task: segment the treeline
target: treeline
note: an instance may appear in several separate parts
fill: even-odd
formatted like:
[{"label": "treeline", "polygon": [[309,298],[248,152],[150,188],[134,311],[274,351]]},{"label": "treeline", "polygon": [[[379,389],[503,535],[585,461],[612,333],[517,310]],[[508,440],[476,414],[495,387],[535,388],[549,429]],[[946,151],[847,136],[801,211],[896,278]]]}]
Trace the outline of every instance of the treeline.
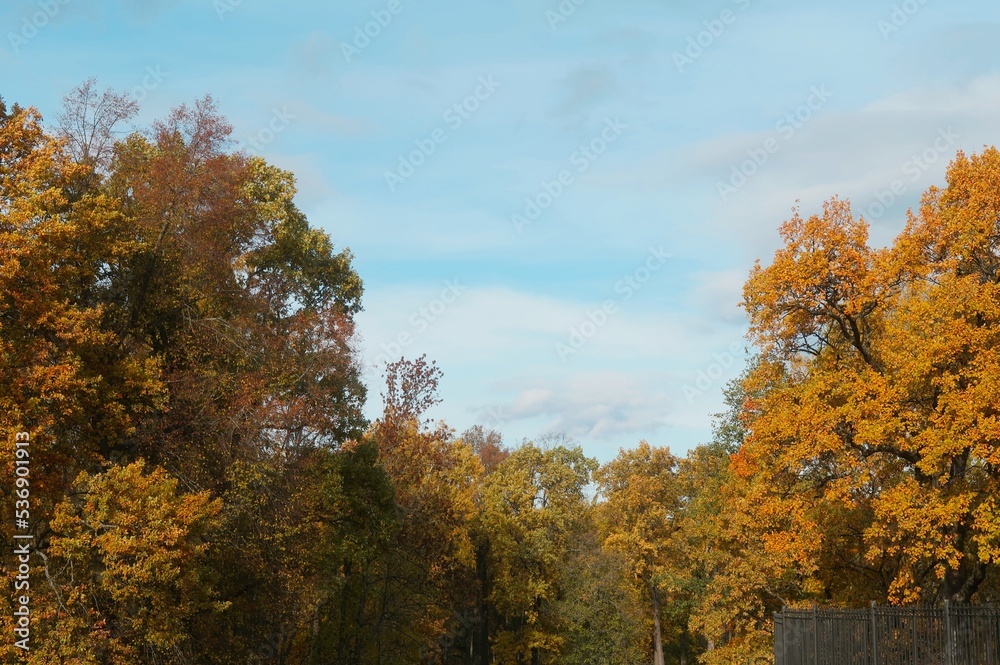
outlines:
[{"label": "treeline", "polygon": [[12,553],[15,532],[33,536],[30,583],[31,651],[14,647],[16,557],[0,557],[9,590],[0,601],[3,661],[36,665],[174,663],[613,665],[770,662],[771,613],[784,605],[996,600],[1000,593],[996,564],[1000,553],[1000,153],[991,148],[952,163],[946,189],[932,189],[891,248],[870,248],[865,225],[838,199],[807,220],[797,214],[780,228],[785,244],[768,267],[755,267],[743,294],[756,353],[742,377],[728,388],[712,441],[681,457],[643,442],[602,466],[561,436],[507,446],[500,433],[477,426],[461,434],[425,419],[442,374],[424,358],[386,365],[382,417],[368,423],[353,318],[361,309],[362,284],[347,250],[339,250],[295,207],[293,175],[232,149],[229,126],[207,98],[142,131],[116,133],[137,111],[127,97],[97,92],[91,80],[67,97],[65,112],[51,131],[33,109],[0,104],[0,419],[4,506],[14,506],[15,433],[31,436],[30,515],[26,531],[6,516],[0,525],[0,548]]}]

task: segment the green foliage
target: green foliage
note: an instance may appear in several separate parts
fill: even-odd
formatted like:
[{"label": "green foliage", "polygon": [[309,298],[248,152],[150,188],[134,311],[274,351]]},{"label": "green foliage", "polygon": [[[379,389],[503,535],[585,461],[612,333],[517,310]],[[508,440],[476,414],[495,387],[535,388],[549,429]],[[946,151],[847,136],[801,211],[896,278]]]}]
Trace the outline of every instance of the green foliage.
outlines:
[{"label": "green foliage", "polygon": [[618,554],[602,548],[597,529],[591,528],[578,539],[573,556],[567,563],[566,577],[567,583],[556,611],[563,617],[565,637],[564,647],[559,662],[564,665],[590,665],[594,663],[605,665],[630,665],[647,661],[650,630],[650,622],[645,609],[645,599],[638,593],[628,577],[626,561]]},{"label": "green foliage", "polygon": [[557,662],[564,643],[563,620],[555,610],[555,604],[564,592],[566,582],[566,553],[573,550],[577,539],[586,526],[587,505],[585,490],[598,466],[595,461],[584,456],[582,449],[559,446],[546,449],[528,443],[513,451],[484,481],[480,531],[488,538],[492,584],[489,600],[501,619],[492,650],[499,663],[512,663],[538,656],[542,662]]}]

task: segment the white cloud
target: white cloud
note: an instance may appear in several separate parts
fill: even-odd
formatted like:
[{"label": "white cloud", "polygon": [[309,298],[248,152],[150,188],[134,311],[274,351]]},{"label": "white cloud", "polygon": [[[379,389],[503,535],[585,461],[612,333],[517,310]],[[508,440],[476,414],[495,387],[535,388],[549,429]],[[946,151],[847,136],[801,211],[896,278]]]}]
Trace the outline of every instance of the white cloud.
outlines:
[{"label": "white cloud", "polygon": [[[395,350],[412,359],[425,353],[445,371],[441,388],[444,404],[433,413],[460,430],[477,423],[493,425],[509,436],[535,438],[547,432],[561,432],[607,451],[618,445],[631,445],[644,436],[673,432],[676,448],[694,444],[709,415],[719,410],[723,383],[740,372],[740,354],[731,351],[742,344],[742,326],[733,322],[712,323],[695,312],[671,312],[640,304],[641,290],[564,364],[556,351],[556,343],[566,343],[571,329],[585,321],[589,303],[497,287],[469,288],[430,322],[422,312],[433,313],[431,305],[444,291],[443,281],[419,287],[401,286],[372,289],[366,295],[366,311],[358,317],[373,396],[378,394],[379,375],[374,362],[382,355]],[[705,275],[706,291],[730,291],[733,275]],[[697,387],[698,395],[691,400],[683,386]],[[713,376],[707,384],[699,384],[699,376],[707,372]],[[378,399],[373,399],[369,415],[378,415]],[[403,339],[400,334],[408,335],[405,346],[391,347]]]}]

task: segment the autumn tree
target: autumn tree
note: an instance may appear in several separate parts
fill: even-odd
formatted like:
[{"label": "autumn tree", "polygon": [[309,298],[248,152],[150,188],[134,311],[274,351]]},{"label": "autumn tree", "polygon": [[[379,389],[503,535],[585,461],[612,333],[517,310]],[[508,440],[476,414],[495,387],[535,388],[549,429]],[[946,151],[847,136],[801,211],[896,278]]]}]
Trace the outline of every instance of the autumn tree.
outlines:
[{"label": "autumn tree", "polygon": [[69,155],[75,162],[90,166],[99,171],[106,170],[110,164],[118,138],[121,123],[133,119],[139,111],[138,103],[127,96],[108,89],[98,94],[96,78],[89,78],[64,97],[64,108],[58,119],[57,136],[64,141]]},{"label": "autumn tree", "polygon": [[555,605],[554,613],[561,618],[563,645],[558,662],[562,665],[632,665],[649,662],[650,626],[648,602],[631,578],[628,563],[621,554],[604,547],[602,534],[593,511],[589,523],[575,535],[572,549],[566,552],[565,566],[562,572],[564,583],[561,596]]},{"label": "autumn tree", "polygon": [[502,434],[495,430],[486,428],[480,425],[476,425],[461,434],[461,439],[470,445],[484,467],[484,471],[488,474],[495,470],[510,454],[509,448],[504,445]]},{"label": "autumn tree", "polygon": [[[319,563],[344,531],[331,527],[326,538],[302,539],[315,524],[347,519],[353,509],[339,498],[347,460],[331,459],[346,441],[359,437],[367,425],[360,411],[365,396],[355,352],[353,317],[360,309],[361,285],[347,250],[336,251],[327,234],[311,226],[294,202],[294,177],[258,159],[231,151],[230,128],[209,98],[180,108],[150,129],[119,138],[115,128],[133,109],[113,92],[99,98],[90,82],[70,95],[59,138],[46,134],[37,111],[0,105],[0,418],[3,449],[13,447],[13,432],[27,431],[33,436],[32,528],[40,558],[54,559],[60,536],[52,521],[83,471],[88,479],[144,464],[178,496],[208,496],[214,501],[212,544],[204,552],[206,594],[222,609],[198,640],[195,622],[185,621],[186,637],[161,639],[154,624],[106,620],[107,644],[152,645],[129,653],[134,662],[197,659],[199,650],[213,650],[217,662],[246,663],[246,649],[268,628],[280,632],[284,657],[293,657],[317,641],[303,626],[313,624],[335,576]],[[57,586],[35,598],[40,612],[53,611],[54,626],[82,615],[58,604]],[[85,579],[107,562],[99,548],[85,557],[75,579]],[[119,617],[129,613],[104,600],[101,605]],[[127,590],[139,599],[148,590]]]},{"label": "autumn tree", "polygon": [[566,563],[575,549],[575,540],[587,524],[587,502],[585,491],[598,465],[577,447],[554,446],[543,450],[530,442],[513,451],[484,481],[479,529],[489,540],[491,580],[489,602],[499,620],[491,641],[493,655],[499,664],[556,663],[565,645],[564,620],[556,605],[567,584]]},{"label": "autumn tree", "polygon": [[483,469],[472,449],[443,424],[432,426],[424,417],[426,409],[438,402],[437,386],[442,372],[423,356],[414,361],[402,359],[387,366],[384,413],[357,442],[349,445],[346,450],[370,450],[390,492],[389,515],[383,513],[382,528],[376,531],[366,524],[355,525],[359,532],[380,533],[380,546],[359,556],[343,556],[332,571],[341,586],[319,614],[319,647],[312,656],[323,662],[354,663],[445,662],[465,638],[459,610],[472,604],[469,590],[473,588],[474,556],[470,528],[475,511],[475,491]]},{"label": "autumn tree", "polygon": [[[870,248],[866,223],[853,215],[847,202],[828,201],[822,214],[804,219],[797,214],[780,228],[784,244],[767,268],[757,265],[745,287],[745,304],[751,320],[751,334],[763,358],[745,385],[758,395],[744,409],[749,435],[734,464],[738,477],[751,482],[758,515],[795,514],[795,524],[764,536],[764,542],[786,555],[828,570],[834,563],[859,575],[854,594],[837,591],[837,580],[820,568],[817,579],[836,597],[858,603],[862,588],[896,602],[973,600],[997,559],[997,442],[998,282],[1000,261],[995,240],[1000,231],[1000,152],[991,147],[978,155],[959,154],[947,171],[947,187],[930,189],[900,235],[888,249]],[[829,554],[837,548],[847,554],[836,560]]]},{"label": "autumn tree", "polygon": [[600,505],[603,524],[606,534],[605,545],[610,549],[622,553],[632,577],[648,597],[653,628],[651,639],[654,665],[664,665],[662,624],[664,592],[662,581],[671,558],[671,544],[682,507],[676,479],[678,461],[666,448],[654,448],[643,440],[634,450],[621,450],[617,458],[599,469],[595,479],[605,502]]},{"label": "autumn tree", "polygon": [[213,593],[214,574],[206,565],[206,554],[213,530],[217,528],[221,502],[210,498],[209,493],[182,494],[177,481],[160,468],[146,471],[141,461],[93,476],[83,472],[76,481],[72,495],[58,505],[51,523],[52,534],[45,552],[41,552],[43,578],[53,596],[36,621],[37,645],[33,658],[45,661],[105,662],[117,665],[173,659],[176,653],[193,660],[196,650],[188,626],[196,616],[209,617],[227,608]]}]

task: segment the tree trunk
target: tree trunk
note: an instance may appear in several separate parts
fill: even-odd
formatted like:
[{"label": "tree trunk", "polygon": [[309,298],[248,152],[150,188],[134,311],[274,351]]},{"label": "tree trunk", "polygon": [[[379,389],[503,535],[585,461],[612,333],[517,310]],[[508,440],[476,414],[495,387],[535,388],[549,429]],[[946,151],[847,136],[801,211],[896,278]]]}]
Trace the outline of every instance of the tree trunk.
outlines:
[{"label": "tree trunk", "polygon": [[653,646],[654,654],[653,665],[665,665],[662,640],[661,621],[661,604],[659,590],[655,584],[651,584],[651,595],[653,603],[653,620],[654,624],[653,639]]},{"label": "tree trunk", "polygon": [[939,589],[939,600],[947,600],[957,603],[969,603],[974,595],[986,578],[986,566],[980,561],[970,561],[968,554],[960,563],[958,568],[948,568]]}]

